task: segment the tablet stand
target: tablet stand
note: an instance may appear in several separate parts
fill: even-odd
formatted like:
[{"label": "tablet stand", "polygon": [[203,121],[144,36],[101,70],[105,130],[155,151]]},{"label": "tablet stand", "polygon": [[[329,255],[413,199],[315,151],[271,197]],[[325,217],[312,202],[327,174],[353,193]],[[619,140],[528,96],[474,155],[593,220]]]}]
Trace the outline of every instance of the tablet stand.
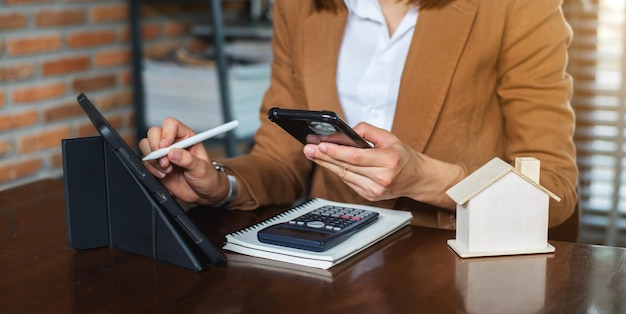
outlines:
[{"label": "tablet stand", "polygon": [[83,138],[64,139],[62,144],[68,242],[73,249],[80,250],[105,247],[113,247],[193,270],[200,271],[211,263],[206,255],[201,253],[184,232],[166,215],[160,214],[158,206],[151,197],[129,172],[100,136]]}]

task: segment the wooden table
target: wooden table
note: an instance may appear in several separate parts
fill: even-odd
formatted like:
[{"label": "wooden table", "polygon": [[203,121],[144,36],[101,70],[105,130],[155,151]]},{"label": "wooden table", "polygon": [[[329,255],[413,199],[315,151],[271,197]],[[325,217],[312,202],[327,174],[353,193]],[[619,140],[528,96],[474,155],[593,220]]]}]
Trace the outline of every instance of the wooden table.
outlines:
[{"label": "wooden table", "polygon": [[[453,313],[476,312],[483,313],[546,312],[569,313],[626,313],[626,249],[560,242],[550,242],[557,248],[554,254],[494,258],[460,259],[446,244],[446,240],[454,237],[454,232],[414,227],[406,227],[391,237],[328,271],[305,268],[291,269],[240,255],[229,254],[229,266],[216,267],[197,273],[117,249],[105,248],[76,252],[67,245],[63,185],[62,181],[51,179],[0,192],[0,313],[174,312],[179,313],[325,313]],[[224,235],[273,215],[279,209],[248,212],[196,209],[190,215],[216,245],[221,245]]]}]

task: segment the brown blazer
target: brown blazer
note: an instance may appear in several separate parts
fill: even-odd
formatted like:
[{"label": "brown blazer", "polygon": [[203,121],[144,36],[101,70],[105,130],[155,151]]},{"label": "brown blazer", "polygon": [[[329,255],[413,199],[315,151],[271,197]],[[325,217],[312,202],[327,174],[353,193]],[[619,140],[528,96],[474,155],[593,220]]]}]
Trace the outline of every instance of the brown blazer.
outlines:
[{"label": "brown blazer", "polygon": [[[457,0],[439,9],[421,10],[403,73],[392,132],[416,150],[437,159],[462,165],[468,174],[496,156],[510,162],[517,156],[532,156],[542,160],[541,184],[562,198],[561,202],[550,201],[550,226],[561,223],[572,213],[577,199],[576,192],[577,172],[573,140],[574,115],[569,103],[572,85],[571,78],[565,71],[571,32],[562,15],[559,0]],[[255,137],[256,143],[251,154],[224,161],[229,170],[237,176],[241,191],[231,207],[242,209],[251,209],[267,205],[290,205],[305,192],[310,172],[313,171],[309,197],[322,197],[337,201],[368,204],[389,208],[410,209],[414,215],[413,224],[443,228],[454,228],[454,212],[404,198],[374,203],[362,199],[333,174],[313,165],[302,154],[302,145],[267,119],[267,110],[275,106],[289,108],[342,111],[335,81],[338,55],[348,12],[341,0],[339,13],[316,12],[310,0],[276,0],[274,8],[274,29],[271,85],[264,97],[260,112],[261,126]]]}]

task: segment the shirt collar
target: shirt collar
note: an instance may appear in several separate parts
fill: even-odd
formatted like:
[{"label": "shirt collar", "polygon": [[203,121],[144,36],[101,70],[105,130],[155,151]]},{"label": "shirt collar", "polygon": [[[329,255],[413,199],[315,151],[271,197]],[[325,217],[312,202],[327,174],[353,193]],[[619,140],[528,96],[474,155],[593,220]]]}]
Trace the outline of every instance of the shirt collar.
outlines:
[{"label": "shirt collar", "polygon": [[[384,18],[380,4],[378,0],[343,0],[350,13],[364,19],[368,19],[382,23],[385,23]],[[401,26],[401,33],[415,26],[418,14],[418,9],[414,6],[409,9],[407,14],[408,18],[408,22],[403,22]]]},{"label": "shirt collar", "polygon": [[384,17],[378,0],[344,0],[349,12],[361,18],[365,19],[369,19],[380,22],[384,22]]}]

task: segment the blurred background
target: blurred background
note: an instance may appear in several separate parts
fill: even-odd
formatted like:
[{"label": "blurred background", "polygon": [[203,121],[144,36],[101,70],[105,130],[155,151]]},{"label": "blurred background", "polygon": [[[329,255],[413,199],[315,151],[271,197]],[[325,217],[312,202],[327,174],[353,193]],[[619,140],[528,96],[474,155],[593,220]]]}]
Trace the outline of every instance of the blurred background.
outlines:
[{"label": "blurred background", "polygon": [[[242,127],[228,137],[208,144],[212,156],[234,155],[249,150],[253,133],[259,125],[258,108],[264,91],[269,83],[269,63],[271,59],[271,0],[155,1],[100,0],[0,0],[0,190],[45,178],[62,176],[61,139],[97,135],[75,101],[77,93],[85,92],[129,143],[135,144],[149,126],[157,124],[165,117],[175,115],[199,132],[233,118],[241,121]],[[563,0],[563,11],[575,34],[570,47],[568,72],[575,78],[572,105],[576,113],[577,125],[575,136],[580,172],[580,200],[582,215],[580,242],[626,246],[626,88],[624,73],[626,67],[625,42],[626,0]]]}]

